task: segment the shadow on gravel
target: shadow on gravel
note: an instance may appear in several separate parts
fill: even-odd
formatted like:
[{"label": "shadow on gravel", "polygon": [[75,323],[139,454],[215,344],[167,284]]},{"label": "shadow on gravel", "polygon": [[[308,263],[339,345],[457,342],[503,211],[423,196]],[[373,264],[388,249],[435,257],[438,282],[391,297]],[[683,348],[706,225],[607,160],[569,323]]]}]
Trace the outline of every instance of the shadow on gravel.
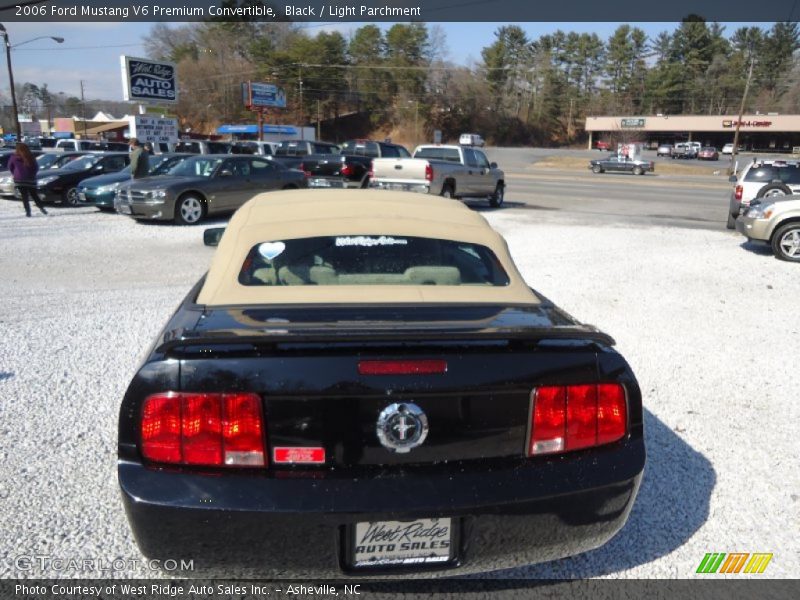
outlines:
[{"label": "shadow on gravel", "polygon": [[13,378],[16,374],[9,372],[4,372],[0,371],[0,381],[4,381],[4,380]]},{"label": "shadow on gravel", "polygon": [[741,242],[740,247],[747,251],[757,255],[766,256],[772,256],[773,254],[771,248],[768,244],[748,241],[746,241],[742,243]]},{"label": "shadow on gravel", "polygon": [[643,481],[627,524],[612,540],[602,547],[575,557],[527,567],[492,572],[472,577],[517,579],[540,578],[584,578],[602,576],[642,565],[673,552],[687,541],[708,519],[710,498],[716,483],[716,474],[710,461],[695,450],[650,412],[645,410],[645,435],[647,450],[647,460]]},{"label": "shadow on gravel", "polygon": [[200,231],[209,227],[216,227],[227,226],[229,220],[234,212],[218,214],[213,217],[204,219],[192,225],[182,225],[176,224],[174,220],[170,219],[158,220],[136,219],[137,223],[143,226],[173,228],[171,227],[190,228],[195,227]]}]

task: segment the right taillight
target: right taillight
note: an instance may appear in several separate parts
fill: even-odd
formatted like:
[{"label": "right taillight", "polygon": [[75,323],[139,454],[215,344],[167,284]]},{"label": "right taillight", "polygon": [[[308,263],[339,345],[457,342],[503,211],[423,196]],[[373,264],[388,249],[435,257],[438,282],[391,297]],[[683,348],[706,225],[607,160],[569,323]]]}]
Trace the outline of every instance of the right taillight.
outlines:
[{"label": "right taillight", "polygon": [[425,179],[430,183],[433,179],[433,168],[431,164],[427,163],[425,167]]},{"label": "right taillight", "polygon": [[614,383],[559,386],[542,386],[535,389],[532,395],[530,438],[526,451],[528,456],[557,453],[607,444],[623,438],[627,431],[627,410],[625,390],[622,385]]},{"label": "right taillight", "polygon": [[263,419],[260,398],[253,393],[209,393],[165,392],[148,396],[144,401],[140,425],[142,454],[146,460],[158,463],[206,466],[228,466],[235,467],[266,466]]},{"label": "right taillight", "polygon": [[738,200],[742,200],[743,192],[743,186],[741,185],[736,185],[735,190],[735,199]]}]

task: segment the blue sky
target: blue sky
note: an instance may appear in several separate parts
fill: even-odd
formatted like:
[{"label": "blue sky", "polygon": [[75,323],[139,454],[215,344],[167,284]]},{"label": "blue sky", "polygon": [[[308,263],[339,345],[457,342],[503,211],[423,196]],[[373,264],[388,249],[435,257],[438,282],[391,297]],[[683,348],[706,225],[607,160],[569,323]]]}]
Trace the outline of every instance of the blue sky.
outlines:
[{"label": "blue sky", "polygon": [[[120,55],[143,56],[144,52],[142,44],[151,28],[150,23],[8,23],[7,27],[12,46],[39,36],[59,36],[66,39],[62,45],[48,39],[38,40],[11,50],[16,83],[30,82],[39,85],[46,83],[52,92],[63,92],[68,95],[80,96],[80,80],[84,81],[86,99],[122,100],[122,89],[120,73]],[[439,23],[446,35],[448,59],[461,65],[479,61],[481,49],[493,42],[495,30],[505,23]],[[620,23],[519,23],[532,39],[557,30],[583,32],[596,32],[602,39],[607,39]],[[338,23],[308,27],[309,34],[321,30],[338,30],[345,35],[362,25],[357,23]],[[641,28],[652,37],[665,30],[673,30],[677,24],[665,23],[631,23]],[[7,94],[8,78],[6,70],[0,62],[0,88]],[[736,28],[756,23],[726,23],[726,34],[730,35]]]}]

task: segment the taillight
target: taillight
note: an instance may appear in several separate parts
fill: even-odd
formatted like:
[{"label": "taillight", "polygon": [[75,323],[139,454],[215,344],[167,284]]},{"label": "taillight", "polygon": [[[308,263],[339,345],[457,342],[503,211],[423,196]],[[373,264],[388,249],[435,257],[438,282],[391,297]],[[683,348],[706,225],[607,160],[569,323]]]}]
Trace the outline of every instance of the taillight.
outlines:
[{"label": "taillight", "polygon": [[624,388],[619,384],[590,384],[563,386],[542,386],[536,389],[532,395],[530,440],[526,451],[529,456],[569,451],[611,443],[621,439],[627,433],[627,408]]},{"label": "taillight", "polygon": [[425,178],[428,182],[432,181],[434,176],[433,169],[432,165],[429,163],[427,163],[425,169]]},{"label": "taillight", "polygon": [[341,175],[346,176],[350,176],[353,174],[353,170],[352,166],[345,164],[340,171]]},{"label": "taillight", "polygon": [[738,200],[742,200],[743,194],[743,186],[738,184],[735,188],[735,199]]},{"label": "taillight", "polygon": [[154,462],[172,464],[245,467],[250,466],[267,466],[264,448],[263,421],[260,398],[253,393],[183,393],[167,392],[149,396],[144,401],[141,420],[141,448],[144,458]]},{"label": "taillight", "polygon": [[444,360],[363,360],[358,362],[358,373],[362,375],[396,375],[419,374],[444,374],[447,370],[447,362]]},{"label": "taillight", "polygon": [[304,163],[300,163],[298,167],[299,170],[303,171],[305,176],[308,177],[312,176],[312,172],[308,170],[306,170]]}]

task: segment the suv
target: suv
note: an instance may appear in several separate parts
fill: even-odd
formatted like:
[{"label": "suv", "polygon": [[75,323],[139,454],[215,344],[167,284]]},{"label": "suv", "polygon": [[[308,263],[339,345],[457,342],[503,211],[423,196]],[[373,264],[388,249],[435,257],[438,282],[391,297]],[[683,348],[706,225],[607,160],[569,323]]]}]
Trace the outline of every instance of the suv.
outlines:
[{"label": "suv", "polygon": [[668,143],[663,143],[658,146],[657,151],[657,156],[668,156],[666,157],[672,156],[673,150],[673,146]]},{"label": "suv", "polygon": [[788,195],[800,192],[800,164],[796,161],[789,162],[781,160],[755,160],[744,167],[739,176],[731,176],[730,181],[735,184],[734,188],[731,193],[727,221],[727,229],[734,229],[737,217],[746,212],[752,200],[759,198],[769,198]]},{"label": "suv", "polygon": [[485,143],[483,139],[479,134],[469,133],[465,133],[460,135],[459,144],[463,146],[470,146],[483,147]]},{"label": "suv", "polygon": [[677,158],[688,159],[692,159],[697,158],[698,151],[696,147],[690,142],[680,143],[675,144],[671,156],[673,159]]},{"label": "suv", "polygon": [[736,230],[747,237],[748,241],[755,241],[769,244],[775,257],[779,259],[794,262],[800,262],[800,196],[792,196],[760,200],[754,200],[744,215],[736,221]]},{"label": "suv", "polygon": [[176,143],[174,147],[174,153],[204,154],[226,154],[231,152],[231,144],[226,142],[221,142],[206,140],[183,140]]}]

